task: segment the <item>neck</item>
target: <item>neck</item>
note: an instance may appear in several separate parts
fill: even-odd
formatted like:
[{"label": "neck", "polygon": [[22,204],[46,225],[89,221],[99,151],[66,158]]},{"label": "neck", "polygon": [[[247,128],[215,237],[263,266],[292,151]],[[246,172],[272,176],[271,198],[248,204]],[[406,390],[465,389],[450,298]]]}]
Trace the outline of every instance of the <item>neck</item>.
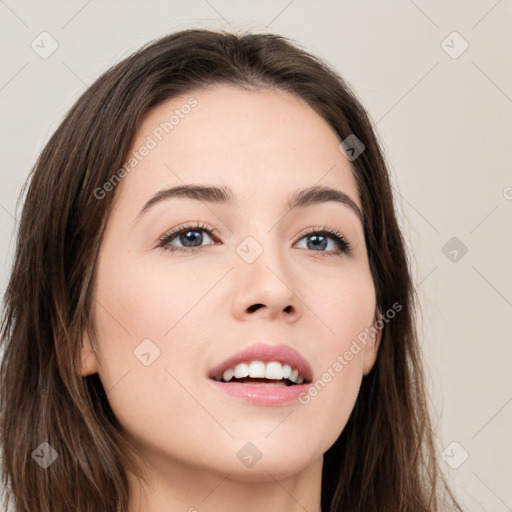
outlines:
[{"label": "neck", "polygon": [[272,510],[282,512],[321,512],[321,481],[323,458],[320,457],[298,472],[290,475],[280,474],[278,467],[266,468],[256,466],[244,472],[229,468],[222,472],[167,460],[144,465],[143,472],[148,484],[141,482],[129,471],[128,475],[130,490],[130,503],[129,512],[211,512],[221,510],[225,512],[261,512],[261,510]]}]

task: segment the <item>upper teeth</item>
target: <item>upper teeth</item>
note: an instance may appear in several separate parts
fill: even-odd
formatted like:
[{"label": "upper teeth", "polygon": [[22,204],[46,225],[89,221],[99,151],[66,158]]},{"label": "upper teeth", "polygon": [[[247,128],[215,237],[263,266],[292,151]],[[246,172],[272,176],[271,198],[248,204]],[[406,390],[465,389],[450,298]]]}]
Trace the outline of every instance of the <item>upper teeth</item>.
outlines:
[{"label": "upper teeth", "polygon": [[282,365],[281,363],[273,361],[271,362],[265,363],[261,361],[253,361],[249,363],[241,363],[232,368],[226,369],[223,374],[223,379],[226,383],[233,378],[243,378],[247,377],[256,378],[263,378],[275,380],[288,379],[297,384],[302,384],[304,380],[297,369],[286,364]]}]

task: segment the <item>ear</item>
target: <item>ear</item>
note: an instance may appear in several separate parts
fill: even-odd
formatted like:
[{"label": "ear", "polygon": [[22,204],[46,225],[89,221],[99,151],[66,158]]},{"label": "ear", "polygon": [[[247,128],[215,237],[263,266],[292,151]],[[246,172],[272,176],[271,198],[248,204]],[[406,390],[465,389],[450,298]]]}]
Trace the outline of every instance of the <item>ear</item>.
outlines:
[{"label": "ear", "polygon": [[89,336],[85,332],[82,344],[80,356],[81,357],[81,361],[77,372],[79,376],[84,377],[88,375],[93,374],[97,372],[99,367],[97,354],[95,350],[90,341]]},{"label": "ear", "polygon": [[363,375],[366,376],[370,372],[373,367],[377,357],[378,351],[380,345],[382,334],[382,329],[379,329],[372,341],[371,341],[366,345],[364,354],[364,358]]}]

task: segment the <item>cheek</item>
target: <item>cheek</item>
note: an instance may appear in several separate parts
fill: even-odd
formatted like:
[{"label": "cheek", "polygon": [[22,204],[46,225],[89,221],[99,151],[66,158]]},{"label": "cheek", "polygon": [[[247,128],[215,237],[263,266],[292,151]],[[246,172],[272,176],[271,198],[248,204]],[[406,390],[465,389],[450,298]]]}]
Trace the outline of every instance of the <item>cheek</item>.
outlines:
[{"label": "cheek", "polygon": [[[200,351],[194,341],[202,338],[209,320],[203,315],[196,315],[200,309],[198,302],[212,284],[195,278],[188,273],[145,265],[139,261],[130,262],[117,258],[115,262],[102,262],[98,269],[98,278],[94,304],[94,316],[99,340],[101,360],[99,373],[105,389],[109,389],[130,371],[130,380],[139,379],[139,373],[143,369],[145,379],[150,376],[154,386],[160,384],[165,376],[164,367],[173,373],[179,370],[185,374],[185,368],[180,368],[179,361],[188,361],[192,366],[196,357],[200,357]],[[137,397],[142,394],[142,389],[136,389]]]},{"label": "cheek", "polygon": [[[213,283],[192,279],[189,273],[171,271],[151,266],[145,266],[138,261],[136,265],[118,261],[117,265],[99,267],[95,309],[95,321],[99,338],[101,357],[99,376],[107,394],[109,403],[120,424],[143,445],[151,439],[157,440],[156,446],[174,443],[173,451],[178,455],[182,450],[184,459],[188,450],[168,437],[172,424],[176,440],[191,436],[189,419],[193,417],[196,424],[207,424],[211,419],[188,394],[187,389],[195,396],[197,379],[192,370],[197,369],[204,354],[204,345],[210,324],[204,314],[215,306],[212,302],[198,303]],[[156,447],[148,443],[147,448]]]},{"label": "cheek", "polygon": [[329,320],[335,333],[336,342],[333,343],[338,351],[343,350],[347,350],[352,340],[362,333],[372,324],[376,307],[375,291],[371,279],[359,280],[343,290],[338,291],[338,297],[331,302],[331,307]]},{"label": "cheek", "polygon": [[[134,259],[126,262],[120,261],[114,265],[106,263],[99,273],[97,293],[98,301],[102,307],[96,308],[101,319],[98,323],[115,333],[119,333],[124,338],[129,337],[133,343],[146,338],[161,339],[174,330],[187,315],[206,292],[212,283],[191,272],[163,264],[155,265],[148,264],[141,260]],[[204,278],[208,277],[208,272],[204,272]],[[214,278],[209,271],[211,282]]]},{"label": "cheek", "polygon": [[320,275],[316,274],[314,279],[305,280],[303,295],[305,304],[314,312],[319,321],[319,334],[326,342],[329,354],[345,349],[351,340],[371,325],[374,317],[376,306],[375,288],[369,268],[365,263],[348,262],[336,272],[332,272]]},{"label": "cheek", "polygon": [[356,401],[363,376],[364,356],[371,341],[368,329],[372,324],[376,307],[375,290],[369,269],[362,268],[355,272],[355,267],[352,272],[341,273],[338,279],[324,284],[323,293],[314,292],[310,295],[311,307],[322,321],[318,323],[319,334],[318,341],[322,346],[322,350],[317,355],[321,372],[307,393],[301,397],[301,403],[311,410],[307,413],[311,417],[323,418],[329,416],[330,424],[324,423],[324,434],[326,439],[333,443],[347,422]]}]

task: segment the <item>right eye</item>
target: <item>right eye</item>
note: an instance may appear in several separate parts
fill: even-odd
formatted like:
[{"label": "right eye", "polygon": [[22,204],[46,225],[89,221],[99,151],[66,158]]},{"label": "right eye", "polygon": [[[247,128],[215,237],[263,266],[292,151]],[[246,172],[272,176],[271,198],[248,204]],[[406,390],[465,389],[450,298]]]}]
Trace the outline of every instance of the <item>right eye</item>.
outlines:
[{"label": "right eye", "polygon": [[[209,238],[216,230],[205,225],[190,225],[188,224],[174,229],[168,232],[161,237],[157,246],[172,252],[178,251],[187,252],[196,252],[203,247],[201,243],[205,237],[199,233],[206,232]],[[180,241],[183,244],[191,243],[197,245],[187,245],[177,246],[170,243],[176,239]]]}]

